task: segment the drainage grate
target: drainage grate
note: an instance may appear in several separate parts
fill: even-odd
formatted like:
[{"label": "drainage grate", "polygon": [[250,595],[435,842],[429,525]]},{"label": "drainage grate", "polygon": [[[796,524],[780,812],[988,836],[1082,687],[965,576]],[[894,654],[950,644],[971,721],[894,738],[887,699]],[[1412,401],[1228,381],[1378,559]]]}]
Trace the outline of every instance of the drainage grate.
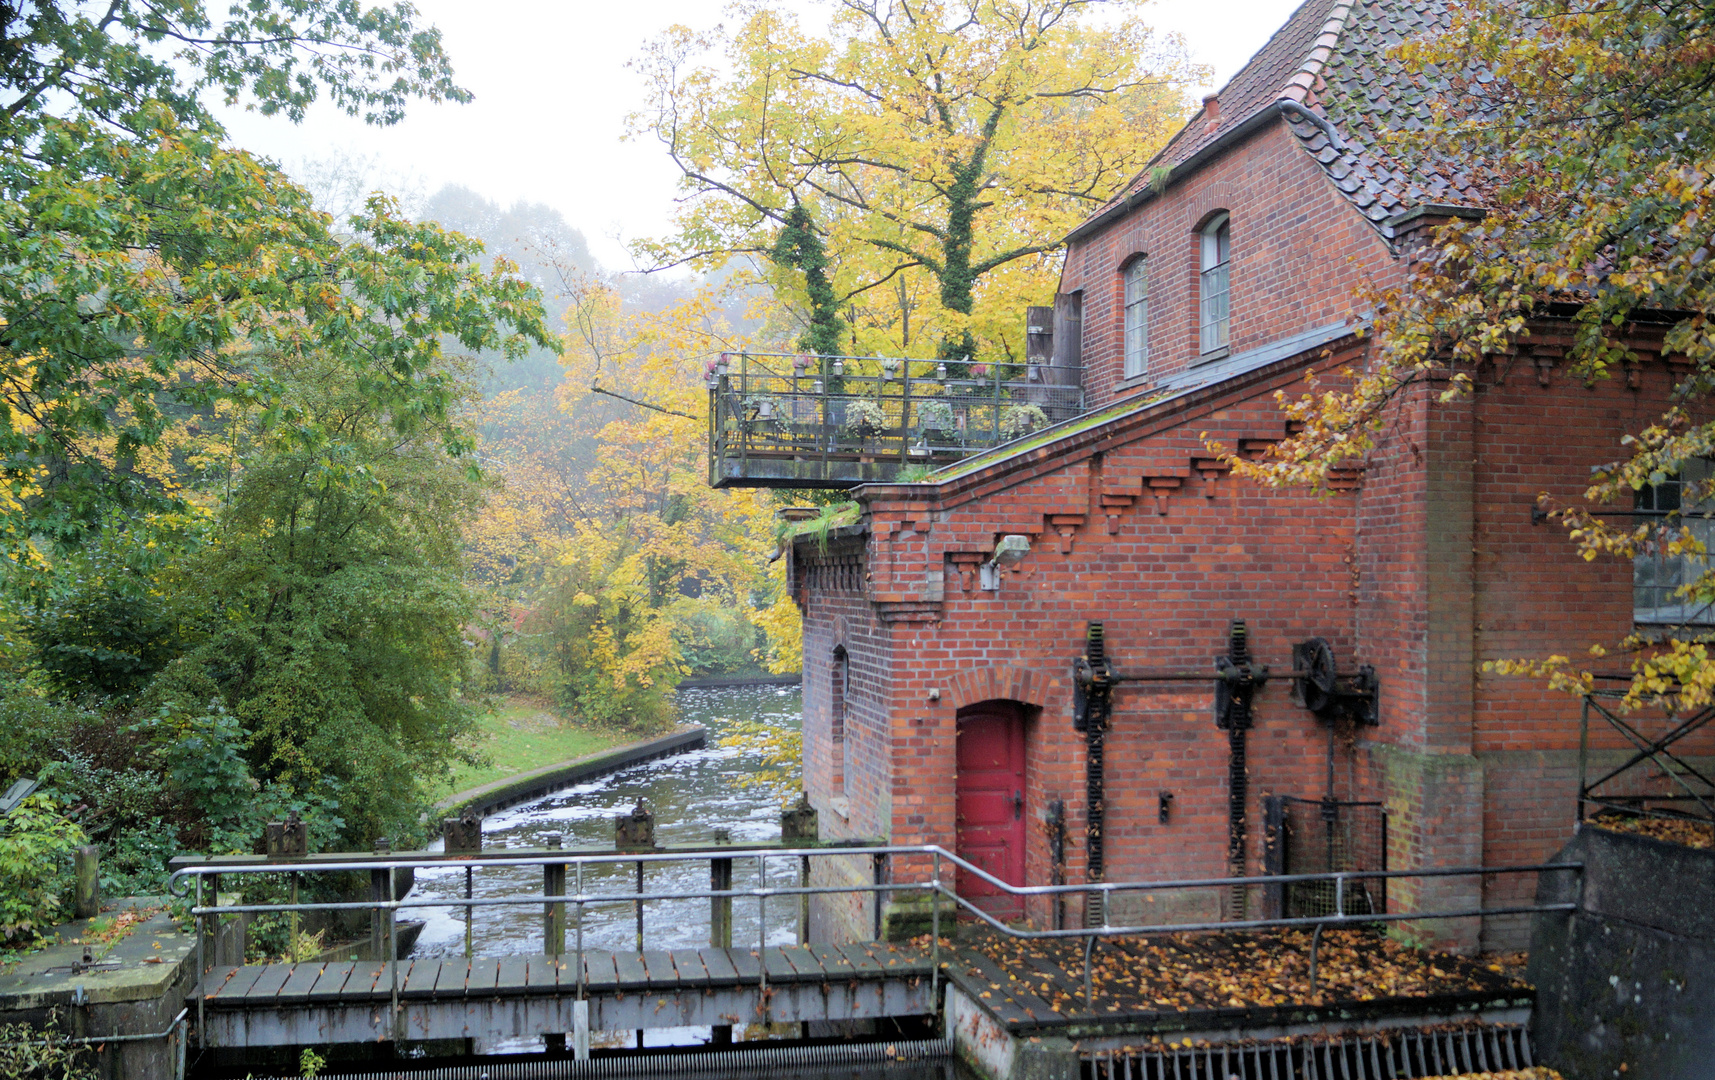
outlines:
[{"label": "drainage grate", "polygon": [[1433,1029],[1398,1030],[1331,1037],[1319,1036],[1269,1042],[1183,1047],[1151,1046],[1099,1053],[1085,1060],[1085,1080],[1395,1080],[1525,1068],[1534,1065],[1528,1033],[1523,1025],[1471,1025]]},{"label": "drainage grate", "polygon": [[[402,1062],[396,1066],[346,1073],[324,1072],[316,1080],[557,1080],[587,1080],[653,1077],[671,1074],[725,1074],[729,1076],[763,1076],[774,1069],[941,1061],[949,1058],[953,1047],[947,1038],[882,1042],[760,1046],[730,1050],[616,1055],[583,1060],[518,1058],[417,1068]],[[298,1078],[278,1077],[273,1080],[294,1080]]]}]

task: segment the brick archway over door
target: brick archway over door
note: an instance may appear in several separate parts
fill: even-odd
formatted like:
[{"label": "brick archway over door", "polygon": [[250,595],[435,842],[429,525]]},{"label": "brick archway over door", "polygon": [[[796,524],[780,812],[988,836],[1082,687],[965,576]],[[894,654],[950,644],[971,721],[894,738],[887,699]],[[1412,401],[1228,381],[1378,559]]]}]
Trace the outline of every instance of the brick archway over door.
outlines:
[{"label": "brick archway over door", "polygon": [[[961,708],[957,717],[955,804],[955,852],[962,858],[1010,885],[1025,884],[1026,817],[1024,812],[1026,779],[1025,707],[1017,701],[991,700]],[[956,875],[956,890],[998,918],[1016,918],[1023,914],[1023,903],[982,878],[961,868]]]}]

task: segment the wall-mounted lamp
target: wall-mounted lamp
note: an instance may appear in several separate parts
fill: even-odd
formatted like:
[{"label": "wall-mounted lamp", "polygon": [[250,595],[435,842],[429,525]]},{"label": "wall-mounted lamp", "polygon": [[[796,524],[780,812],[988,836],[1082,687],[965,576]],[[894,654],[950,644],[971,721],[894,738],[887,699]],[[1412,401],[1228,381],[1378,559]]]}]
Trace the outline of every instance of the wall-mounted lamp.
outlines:
[{"label": "wall-mounted lamp", "polygon": [[979,566],[979,586],[984,591],[998,591],[1000,587],[1000,569],[1016,565],[1030,550],[1030,542],[1028,537],[1020,534],[1009,534],[1002,537],[996,546],[993,558]]}]

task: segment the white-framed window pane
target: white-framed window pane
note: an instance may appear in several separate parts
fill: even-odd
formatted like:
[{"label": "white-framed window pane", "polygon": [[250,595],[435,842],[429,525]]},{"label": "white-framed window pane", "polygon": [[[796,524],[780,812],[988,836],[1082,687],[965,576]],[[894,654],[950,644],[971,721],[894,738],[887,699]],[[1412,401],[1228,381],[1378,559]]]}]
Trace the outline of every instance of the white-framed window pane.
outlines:
[{"label": "white-framed window pane", "polygon": [[1230,319],[1229,314],[1229,264],[1224,263],[1203,272],[1201,278],[1200,327],[1200,351],[1205,353],[1211,352],[1228,345]]},{"label": "white-framed window pane", "polygon": [[1227,347],[1229,340],[1230,312],[1230,219],[1223,214],[1204,227],[1200,243],[1201,267],[1199,299],[1200,352],[1207,353]]},{"label": "white-framed window pane", "polygon": [[1124,375],[1128,378],[1143,375],[1147,369],[1148,353],[1148,290],[1147,259],[1140,258],[1133,261],[1125,270],[1124,325]]},{"label": "white-framed window pane", "polygon": [[[1680,594],[1681,587],[1695,581],[1710,568],[1711,551],[1715,549],[1715,506],[1685,493],[1683,485],[1708,480],[1712,463],[1700,461],[1687,464],[1680,476],[1638,492],[1633,506],[1643,518],[1658,517],[1666,535],[1655,534],[1634,556],[1634,622],[1641,624],[1672,626],[1689,625],[1704,626],[1715,625],[1715,603],[1705,598]],[[1671,553],[1666,548],[1682,526],[1705,547],[1705,553]]]}]

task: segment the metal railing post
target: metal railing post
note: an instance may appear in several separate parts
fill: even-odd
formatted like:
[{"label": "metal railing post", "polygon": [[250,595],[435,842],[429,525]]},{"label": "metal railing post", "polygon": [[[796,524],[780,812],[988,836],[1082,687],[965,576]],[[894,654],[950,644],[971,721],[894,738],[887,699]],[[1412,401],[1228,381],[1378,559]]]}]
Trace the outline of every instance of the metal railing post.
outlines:
[{"label": "metal railing post", "polygon": [[759,906],[759,985],[766,1001],[767,982],[766,959],[765,955],[767,934],[766,917],[767,884],[766,869],[766,855],[758,855],[759,890],[758,894]]},{"label": "metal railing post", "polygon": [[873,917],[874,929],[873,936],[876,941],[882,938],[884,892],[881,887],[886,883],[887,856],[883,853],[871,854],[873,884],[877,887],[874,892]]},{"label": "metal railing post", "polygon": [[576,983],[578,1000],[584,1000],[585,996],[584,932],[583,863],[580,859],[575,865],[577,899],[575,909],[576,933]]},{"label": "metal railing post", "polygon": [[938,999],[939,946],[940,905],[943,889],[940,870],[940,853],[938,849],[933,855],[931,902],[931,990],[930,1000],[933,1008]]},{"label": "metal railing post", "polygon": [[203,876],[198,873],[195,877],[195,898],[194,905],[198,910],[196,917],[197,953],[197,1002],[199,1039],[206,1039],[205,1002],[207,995],[206,978],[209,967],[205,961],[206,917],[200,910],[203,906]]},{"label": "metal railing post", "polygon": [[[465,907],[464,944],[464,955],[468,962],[473,956],[473,905],[467,903]],[[473,898],[473,869],[467,866],[464,870],[464,898],[468,901]]]}]

